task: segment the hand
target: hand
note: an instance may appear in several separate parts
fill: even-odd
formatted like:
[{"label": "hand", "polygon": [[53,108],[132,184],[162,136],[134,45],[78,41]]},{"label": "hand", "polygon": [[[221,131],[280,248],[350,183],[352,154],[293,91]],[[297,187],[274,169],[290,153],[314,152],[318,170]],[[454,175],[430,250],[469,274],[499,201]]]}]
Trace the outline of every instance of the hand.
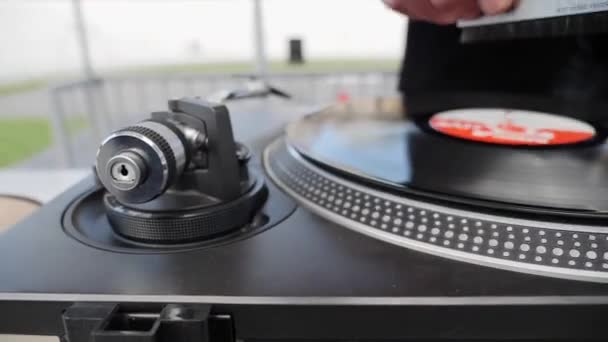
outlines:
[{"label": "hand", "polygon": [[386,5],[394,10],[404,14],[415,20],[421,20],[443,25],[452,24],[461,19],[472,19],[484,15],[494,15],[506,12],[514,6],[516,0],[383,0]]}]

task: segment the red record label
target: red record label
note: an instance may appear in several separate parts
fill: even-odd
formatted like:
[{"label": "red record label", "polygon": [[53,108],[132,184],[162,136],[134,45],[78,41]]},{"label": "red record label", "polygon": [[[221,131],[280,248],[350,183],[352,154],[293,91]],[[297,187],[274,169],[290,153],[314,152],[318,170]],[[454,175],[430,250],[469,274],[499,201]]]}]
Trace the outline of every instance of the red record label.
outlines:
[{"label": "red record label", "polygon": [[434,130],[458,138],[495,144],[511,145],[546,146],[578,143],[591,139],[596,135],[596,130],[588,123],[567,117],[544,113],[519,110],[491,109],[462,109],[460,110],[452,110],[438,113],[432,116],[429,123]]}]

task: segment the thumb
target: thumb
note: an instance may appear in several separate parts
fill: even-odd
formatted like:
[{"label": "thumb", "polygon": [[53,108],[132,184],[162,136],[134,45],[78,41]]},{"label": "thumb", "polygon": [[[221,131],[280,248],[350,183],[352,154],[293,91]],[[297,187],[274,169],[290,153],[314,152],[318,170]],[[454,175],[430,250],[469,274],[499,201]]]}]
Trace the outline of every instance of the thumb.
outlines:
[{"label": "thumb", "polygon": [[480,9],[484,14],[489,15],[494,15],[506,12],[512,8],[515,4],[515,0],[478,0]]}]

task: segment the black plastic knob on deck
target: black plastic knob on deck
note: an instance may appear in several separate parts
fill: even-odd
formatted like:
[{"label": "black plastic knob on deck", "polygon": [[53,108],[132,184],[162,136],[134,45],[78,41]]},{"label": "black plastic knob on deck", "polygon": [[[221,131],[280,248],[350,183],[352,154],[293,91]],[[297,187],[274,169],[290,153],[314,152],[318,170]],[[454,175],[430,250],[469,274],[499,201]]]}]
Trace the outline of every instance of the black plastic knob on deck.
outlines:
[{"label": "black plastic knob on deck", "polygon": [[235,142],[227,108],[223,105],[206,102],[196,97],[169,101],[169,112],[152,112],[151,119],[115,132],[102,143],[98,151],[96,169],[100,180],[107,192],[103,200],[108,219],[115,233],[130,240],[154,244],[178,244],[211,238],[247,226],[266,201],[267,193],[261,173],[251,173],[247,162],[251,156],[247,148]]},{"label": "black plastic knob on deck", "polygon": [[123,206],[114,196],[108,194],[104,198],[104,203],[109,220],[115,232],[122,236],[133,240],[147,243],[166,244],[190,242],[211,238],[243,227],[250,223],[267,197],[267,190],[261,176],[257,176],[252,186],[238,198],[232,201],[185,211],[165,212],[148,212]]}]

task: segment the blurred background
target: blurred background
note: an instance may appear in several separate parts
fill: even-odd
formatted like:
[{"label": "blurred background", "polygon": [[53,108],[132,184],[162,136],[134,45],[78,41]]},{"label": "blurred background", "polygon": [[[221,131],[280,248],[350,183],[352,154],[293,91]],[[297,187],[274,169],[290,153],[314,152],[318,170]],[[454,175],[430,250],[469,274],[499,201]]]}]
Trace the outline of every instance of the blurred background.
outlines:
[{"label": "blurred background", "polygon": [[0,41],[3,47],[0,56],[0,168],[52,168],[87,167],[92,164],[95,147],[103,136],[113,129],[144,118],[150,110],[165,110],[167,98],[197,95],[207,97],[220,91],[240,89],[250,86],[254,78],[292,94],[294,103],[316,106],[336,101],[346,101],[353,97],[387,96],[396,94],[397,73],[405,42],[405,18],[386,9],[380,0],[38,0],[1,0],[0,5]]}]

